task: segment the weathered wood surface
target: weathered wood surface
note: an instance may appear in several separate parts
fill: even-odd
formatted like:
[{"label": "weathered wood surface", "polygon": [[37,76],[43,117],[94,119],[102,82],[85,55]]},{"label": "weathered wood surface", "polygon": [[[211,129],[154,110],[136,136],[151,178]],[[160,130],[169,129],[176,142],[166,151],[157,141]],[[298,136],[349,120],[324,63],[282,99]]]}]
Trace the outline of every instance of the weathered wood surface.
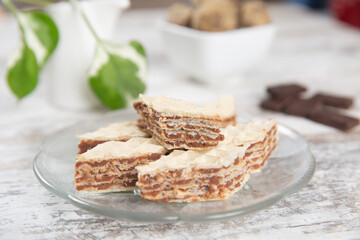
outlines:
[{"label": "weathered wood surface", "polygon": [[[360,134],[358,129],[346,134],[298,118],[275,115],[282,123],[293,126],[309,139],[311,149],[317,161],[317,168],[314,177],[306,187],[264,210],[230,220],[198,224],[179,223],[171,224],[142,224],[110,219],[87,212],[76,207],[46,190],[37,181],[32,171],[32,161],[39,149],[41,142],[45,136],[66,125],[95,116],[101,116],[105,112],[98,111],[82,113],[69,112],[54,108],[46,100],[46,90],[42,85],[38,91],[24,101],[18,104],[8,90],[4,81],[0,80],[0,239],[179,239],[344,239],[360,239]],[[152,67],[149,83],[149,93],[158,94],[167,92],[174,96],[183,97],[196,101],[202,101],[212,98],[220,91],[234,92],[237,97],[239,114],[254,115],[260,117],[274,116],[274,114],[260,111],[256,106],[259,100],[264,97],[263,87],[270,83],[296,79],[311,86],[315,90],[322,89],[360,96],[360,33],[335,22],[325,15],[319,15],[299,9],[282,6],[272,6],[272,12],[278,27],[278,37],[270,54],[259,66],[259,70],[250,74],[235,88],[223,87],[219,88],[197,85],[186,80],[169,66],[166,60],[152,21],[162,15],[164,11],[137,11],[126,13],[121,20],[117,37],[120,40],[136,37],[145,42],[149,50]],[[3,76],[7,56],[15,45],[16,34],[14,21],[0,20],[0,75]],[[359,104],[351,112],[360,117]]]}]

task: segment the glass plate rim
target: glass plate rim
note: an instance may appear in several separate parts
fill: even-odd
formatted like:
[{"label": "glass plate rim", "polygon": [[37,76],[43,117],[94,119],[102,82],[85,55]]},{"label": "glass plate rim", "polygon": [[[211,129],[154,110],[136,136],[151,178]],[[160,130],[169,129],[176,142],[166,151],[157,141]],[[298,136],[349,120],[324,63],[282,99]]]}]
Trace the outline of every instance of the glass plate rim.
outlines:
[{"label": "glass plate rim", "polygon": [[[79,121],[60,129],[50,134],[43,140],[40,148],[33,161],[33,170],[34,174],[43,187],[49,191],[62,198],[69,201],[74,205],[84,210],[104,216],[127,221],[151,223],[188,222],[204,222],[229,219],[238,216],[245,215],[249,213],[259,211],[271,206],[286,196],[294,193],[306,186],[313,176],[316,168],[316,163],[315,158],[309,149],[308,143],[304,137],[295,130],[282,124],[278,123],[279,132],[282,130],[288,131],[305,141],[306,145],[304,150],[309,154],[310,160],[310,164],[309,168],[299,181],[283,189],[277,194],[263,201],[244,207],[220,212],[199,214],[186,217],[186,215],[178,214],[157,214],[156,217],[146,212],[136,212],[136,214],[130,213],[132,212],[117,209],[115,212],[113,208],[109,208],[102,206],[92,205],[78,199],[63,191],[58,190],[57,188],[47,181],[45,177],[41,174],[36,164],[37,161],[44,149],[43,148],[48,139],[79,124]],[[115,115],[133,113],[125,110],[115,113]],[[98,119],[102,119],[105,117],[95,117],[87,120],[92,121]],[[106,117],[114,115],[114,113],[109,113]],[[170,204],[168,203],[158,203],[161,204]]]}]

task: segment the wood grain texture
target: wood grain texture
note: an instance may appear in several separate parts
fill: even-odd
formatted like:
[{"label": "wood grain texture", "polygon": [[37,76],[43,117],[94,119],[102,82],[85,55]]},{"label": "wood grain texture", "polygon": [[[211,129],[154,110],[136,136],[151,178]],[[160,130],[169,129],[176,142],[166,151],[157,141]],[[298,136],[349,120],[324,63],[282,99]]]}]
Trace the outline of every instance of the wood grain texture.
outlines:
[{"label": "wood grain texture", "polygon": [[[170,239],[174,240],[197,239],[360,239],[360,134],[358,128],[346,134],[311,122],[307,120],[262,111],[256,106],[264,96],[264,87],[271,83],[284,82],[294,78],[316,90],[320,89],[360,96],[360,32],[335,22],[329,16],[283,5],[273,5],[271,9],[274,20],[278,27],[278,36],[269,55],[259,66],[261,70],[250,73],[235,87],[231,86],[205,87],[189,81],[170,66],[165,56],[154,23],[155,19],[164,14],[164,10],[140,10],[126,13],[120,21],[116,38],[121,41],[134,38],[144,42],[148,50],[152,67],[152,71],[149,78],[148,93],[154,95],[166,93],[172,96],[199,102],[212,99],[220,92],[231,92],[236,94],[239,116],[276,117],[279,121],[295,128],[309,139],[311,150],[317,161],[317,168],[314,177],[307,186],[298,192],[286,197],[271,207],[242,217],[216,222],[197,224],[182,223],[168,224],[152,224],[134,223],[98,216],[73,206],[70,202],[59,198],[42,187],[32,172],[32,162],[45,136],[69,124],[102,116],[106,113],[103,109],[91,112],[70,112],[55,108],[47,102],[45,84],[41,85],[35,93],[18,103],[10,93],[3,79],[0,79],[0,239]],[[0,76],[4,76],[4,68],[7,57],[16,44],[16,27],[13,20],[6,18],[0,20]],[[356,98],[356,106],[349,112],[360,117],[359,98]]]}]

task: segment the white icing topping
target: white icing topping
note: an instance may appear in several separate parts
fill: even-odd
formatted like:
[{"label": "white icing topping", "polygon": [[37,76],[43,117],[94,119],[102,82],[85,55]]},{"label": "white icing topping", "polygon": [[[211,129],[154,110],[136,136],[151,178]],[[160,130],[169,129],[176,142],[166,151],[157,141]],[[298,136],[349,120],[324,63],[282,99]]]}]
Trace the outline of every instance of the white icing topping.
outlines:
[{"label": "white icing topping", "polygon": [[168,98],[164,96],[154,97],[155,96],[139,95],[139,100],[145,103],[148,107],[152,108],[157,111],[162,113],[167,116],[183,116],[194,117],[217,118],[226,118],[231,117],[235,115],[235,101],[234,96],[230,95],[221,95],[215,102],[201,105],[199,105],[181,100]]},{"label": "white icing topping", "polygon": [[82,135],[77,136],[81,140],[91,140],[108,141],[112,140],[116,141],[123,140],[127,140],[134,137],[149,137],[149,134],[146,133],[142,131],[136,126],[136,122],[126,122],[124,123],[113,123],[105,127],[100,128],[96,131],[87,133]]},{"label": "white icing topping", "polygon": [[87,161],[91,160],[98,161],[110,159],[124,158],[141,156],[145,154],[160,153],[165,153],[166,149],[162,146],[155,140],[151,138],[133,138],[126,142],[111,141],[103,143],[98,145],[92,149],[82,154],[78,155],[77,161]]},{"label": "white icing topping", "polygon": [[225,138],[220,144],[231,144],[235,146],[246,144],[251,144],[263,141],[269,131],[276,125],[276,121],[273,119],[268,120],[262,120],[252,121],[247,124],[238,124],[235,126],[228,126],[227,128],[223,129],[222,133]]},{"label": "white icing topping", "polygon": [[137,167],[139,174],[154,173],[168,169],[170,170],[186,168],[190,169],[193,168],[199,169],[208,168],[217,168],[226,167],[230,165],[234,162],[237,157],[242,158],[244,155],[249,145],[242,147],[237,147],[230,145],[222,145],[215,148],[208,149],[199,151],[191,150],[185,151],[177,150],[173,151],[170,155],[166,156],[162,156],[158,161],[152,162],[148,165],[142,166]]}]

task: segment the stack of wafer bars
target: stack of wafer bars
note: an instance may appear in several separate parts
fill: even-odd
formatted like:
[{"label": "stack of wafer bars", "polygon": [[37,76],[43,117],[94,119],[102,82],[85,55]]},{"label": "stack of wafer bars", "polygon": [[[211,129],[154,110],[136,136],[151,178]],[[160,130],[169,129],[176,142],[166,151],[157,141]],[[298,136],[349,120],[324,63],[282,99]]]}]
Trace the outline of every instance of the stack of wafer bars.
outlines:
[{"label": "stack of wafer bars", "polygon": [[[118,127],[111,125],[94,132],[79,136],[80,140],[79,146],[80,150],[75,163],[75,186],[78,191],[89,192],[114,192],[135,189],[136,185],[140,190],[140,195],[145,199],[157,202],[218,200],[226,199],[242,187],[249,178],[251,173],[263,167],[276,147],[278,137],[276,124],[275,120],[255,121],[244,125],[236,124],[235,105],[234,99],[229,96],[221,96],[216,102],[204,105],[198,105],[164,97],[156,97],[140,96],[139,100],[135,101],[134,108],[141,114],[141,119],[137,122],[138,126],[134,130],[135,122],[126,123]],[[99,142],[96,146],[83,151],[81,147],[86,141]],[[121,128],[129,125],[129,129]],[[177,137],[171,138],[172,134]],[[146,132],[141,136],[142,131]]]},{"label": "stack of wafer bars", "polygon": [[162,156],[159,160],[146,165],[137,167],[139,179],[137,185],[140,189],[141,196],[145,199],[156,202],[187,201],[223,200],[228,198],[242,187],[250,177],[250,174],[255,171],[259,171],[266,163],[269,157],[276,147],[278,138],[276,121],[272,120],[266,121],[255,121],[244,125],[230,126],[223,130],[225,140],[216,147],[199,151],[194,150],[182,151],[176,150],[167,156]]},{"label": "stack of wafer bars", "polygon": [[307,91],[306,87],[296,84],[285,84],[281,85],[271,86],[267,88],[269,98],[261,102],[260,106],[265,109],[306,118],[311,120],[343,131],[347,131],[359,125],[359,118],[352,117],[344,113],[344,109],[348,109],[352,107],[354,100],[349,97],[340,96],[324,93],[318,93],[308,98],[302,97],[303,93]]}]

